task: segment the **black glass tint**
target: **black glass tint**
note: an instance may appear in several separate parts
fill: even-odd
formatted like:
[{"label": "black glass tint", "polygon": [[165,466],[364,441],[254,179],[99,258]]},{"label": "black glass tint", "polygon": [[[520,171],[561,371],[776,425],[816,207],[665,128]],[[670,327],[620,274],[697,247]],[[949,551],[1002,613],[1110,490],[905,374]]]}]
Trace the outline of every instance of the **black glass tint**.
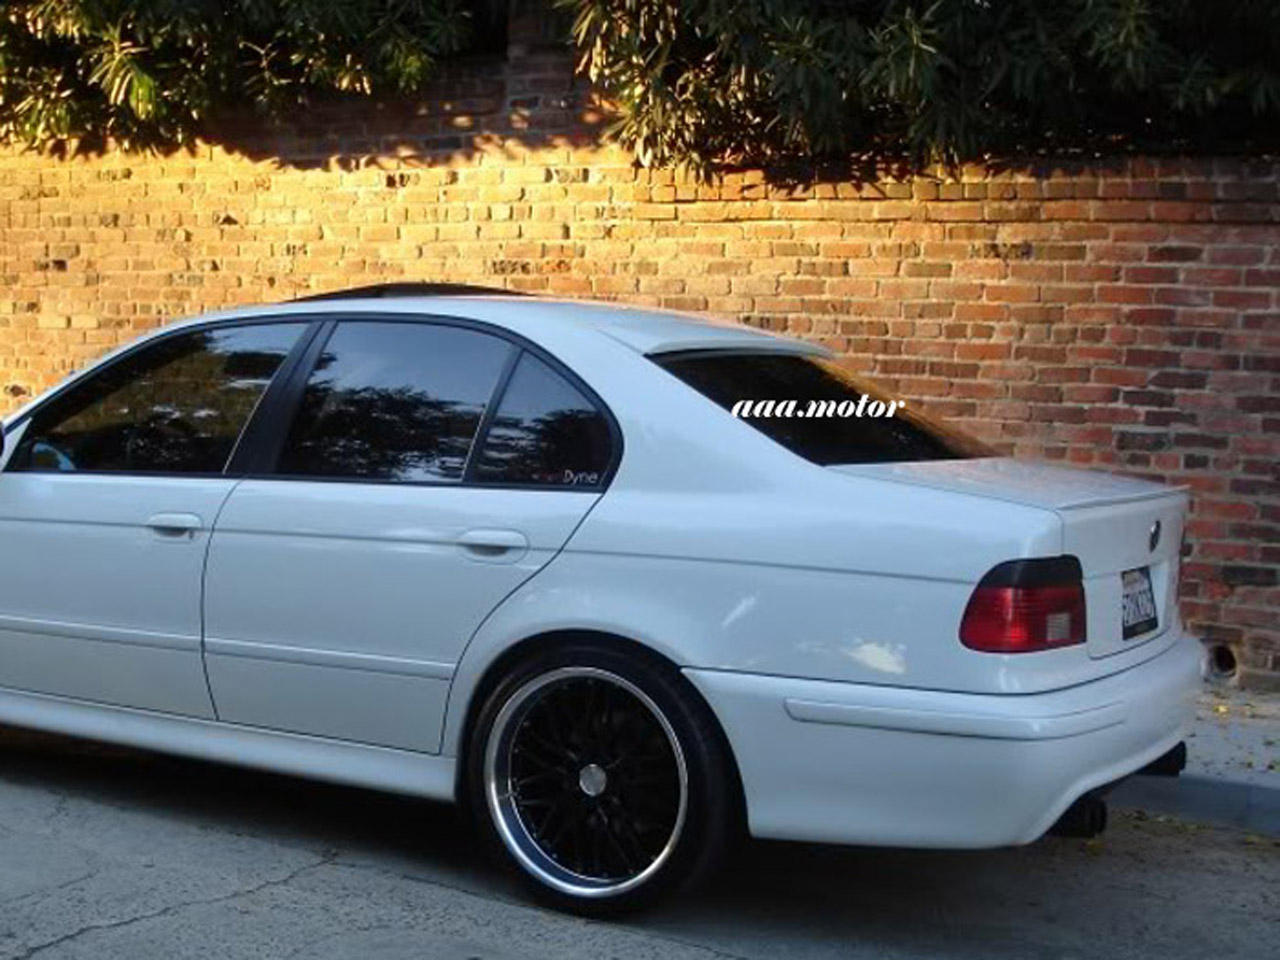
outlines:
[{"label": "black glass tint", "polygon": [[305,327],[305,323],[255,325],[197,331],[165,337],[130,354],[77,385],[37,412],[12,460],[10,469],[37,472],[104,472],[212,474],[223,472],[243,429],[265,390]]},{"label": "black glass tint", "polygon": [[[820,465],[956,459],[992,455],[980,442],[904,407],[891,417],[851,416],[743,416],[742,420],[801,457]],[[863,396],[888,403],[890,397],[825,358],[795,354],[708,351],[655,357],[658,364],[726,410],[732,411],[740,401],[794,400],[801,411],[807,410],[809,401],[859,402]]]},{"label": "black glass tint", "polygon": [[306,385],[301,405],[282,452],[277,471],[291,475],[410,482],[460,479],[481,418],[513,347],[501,338],[459,327],[418,323],[362,322],[341,324],[326,345]]},{"label": "black glass tint", "polygon": [[608,422],[602,412],[568,381],[535,356],[526,352],[519,360],[476,458],[473,474],[478,482],[540,485],[587,488],[599,487],[604,481],[612,456],[612,443]]}]

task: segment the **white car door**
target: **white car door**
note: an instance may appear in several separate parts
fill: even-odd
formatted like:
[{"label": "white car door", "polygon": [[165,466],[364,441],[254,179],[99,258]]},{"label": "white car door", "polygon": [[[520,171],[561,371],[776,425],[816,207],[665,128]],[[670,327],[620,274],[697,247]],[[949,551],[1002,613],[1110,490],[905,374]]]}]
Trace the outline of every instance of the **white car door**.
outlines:
[{"label": "white car door", "polygon": [[159,337],[75,381],[9,428],[10,449],[0,479],[0,687],[201,717],[213,716],[201,655],[201,579],[212,523],[236,481],[222,475],[240,434],[264,390],[305,328],[305,323],[272,323],[187,330]]},{"label": "white car door", "polygon": [[428,752],[438,751],[449,680],[466,644],[487,613],[555,556],[601,494],[617,450],[612,420],[580,384],[536,351],[469,323],[418,319],[355,318],[338,323],[327,341],[316,341],[312,373],[296,387],[296,406],[255,473],[234,490],[216,525],[206,576],[206,664],[218,715],[225,721]]}]

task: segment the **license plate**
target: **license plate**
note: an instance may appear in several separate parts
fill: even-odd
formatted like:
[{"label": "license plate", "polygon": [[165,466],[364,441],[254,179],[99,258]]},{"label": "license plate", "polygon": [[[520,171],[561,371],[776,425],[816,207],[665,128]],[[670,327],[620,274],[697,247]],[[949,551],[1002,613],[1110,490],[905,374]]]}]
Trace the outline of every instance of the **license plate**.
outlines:
[{"label": "license plate", "polygon": [[1122,618],[1123,638],[1127,640],[1156,629],[1158,620],[1150,572],[1149,567],[1140,567],[1123,572],[1122,577],[1122,599],[1123,603]]}]

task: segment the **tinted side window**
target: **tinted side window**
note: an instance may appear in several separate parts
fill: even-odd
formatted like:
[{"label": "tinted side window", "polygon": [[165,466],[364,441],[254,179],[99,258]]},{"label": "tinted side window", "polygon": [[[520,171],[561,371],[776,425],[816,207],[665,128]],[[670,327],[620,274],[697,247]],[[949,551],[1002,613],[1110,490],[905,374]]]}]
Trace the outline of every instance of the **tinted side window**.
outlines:
[{"label": "tinted side window", "polygon": [[795,354],[705,351],[655,357],[657,364],[731,413],[741,401],[795,401],[799,416],[743,416],[742,420],[797,455],[819,465],[939,460],[993,455],[984,445],[952,428],[904,407],[892,417],[806,416],[810,403],[818,400],[855,406],[864,397],[884,401],[891,399],[874,386],[854,376],[829,359]]},{"label": "tinted side window", "polygon": [[11,462],[10,470],[61,472],[218,473],[223,470],[242,431],[267,386],[307,324],[293,323],[211,329],[170,336],[144,347],[78,384],[37,412]]},{"label": "tinted side window", "polygon": [[573,386],[542,361],[527,352],[521,356],[473,465],[473,476],[479,482],[547,485],[571,487],[596,487],[602,484],[612,456],[612,442],[608,423],[603,413]]},{"label": "tinted side window", "polygon": [[301,406],[282,451],[278,472],[293,475],[410,482],[460,479],[481,418],[512,348],[501,338],[463,328],[422,323],[358,322],[341,324],[325,347],[306,386]]}]

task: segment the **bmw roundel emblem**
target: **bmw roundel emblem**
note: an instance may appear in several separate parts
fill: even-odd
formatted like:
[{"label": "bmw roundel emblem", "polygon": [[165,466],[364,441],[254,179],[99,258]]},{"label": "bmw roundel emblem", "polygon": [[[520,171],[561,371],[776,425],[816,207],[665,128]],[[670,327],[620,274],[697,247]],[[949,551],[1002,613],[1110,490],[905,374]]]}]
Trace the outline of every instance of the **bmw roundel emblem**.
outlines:
[{"label": "bmw roundel emblem", "polygon": [[1154,551],[1157,547],[1160,541],[1162,526],[1160,521],[1156,520],[1151,526],[1149,534],[1149,547],[1150,551]]}]

